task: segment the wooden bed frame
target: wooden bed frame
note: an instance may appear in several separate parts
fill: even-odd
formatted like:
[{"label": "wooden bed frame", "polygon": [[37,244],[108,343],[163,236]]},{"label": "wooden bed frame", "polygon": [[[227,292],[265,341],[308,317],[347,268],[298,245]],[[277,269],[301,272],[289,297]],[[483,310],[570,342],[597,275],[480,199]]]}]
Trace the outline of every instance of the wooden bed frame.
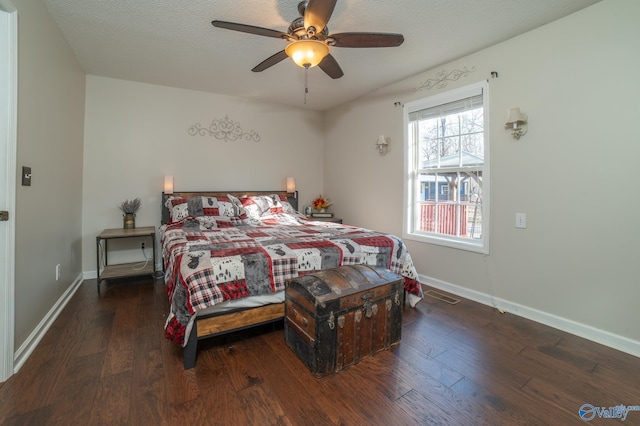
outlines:
[{"label": "wooden bed frame", "polygon": [[[252,308],[242,308],[219,313],[215,313],[196,318],[183,353],[184,370],[195,367],[198,340],[237,331],[256,326],[283,320],[285,315],[284,302]],[[165,202],[171,196],[187,198],[202,196],[226,196],[230,194],[240,198],[246,196],[281,194],[286,195],[289,202],[295,210],[298,210],[298,192],[275,191],[228,191],[206,192],[175,192],[171,194],[162,193],[162,224],[169,222],[169,211],[165,206]]]}]

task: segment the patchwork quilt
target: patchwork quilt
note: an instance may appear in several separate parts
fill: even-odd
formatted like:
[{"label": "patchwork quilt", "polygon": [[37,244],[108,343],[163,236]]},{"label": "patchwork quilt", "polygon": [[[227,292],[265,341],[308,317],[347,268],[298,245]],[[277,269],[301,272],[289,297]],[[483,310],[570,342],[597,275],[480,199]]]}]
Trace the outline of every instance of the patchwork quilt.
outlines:
[{"label": "patchwork quilt", "polygon": [[167,294],[170,301],[170,312],[165,327],[165,336],[179,345],[185,345],[193,321],[199,311],[225,301],[283,291],[287,280],[319,270],[334,268],[343,265],[364,264],[384,267],[401,276],[412,307],[422,298],[422,291],[413,262],[403,242],[395,236],[361,228],[332,223],[310,221],[300,214],[277,213],[250,220],[224,216],[187,217],[182,220],[160,227]]}]

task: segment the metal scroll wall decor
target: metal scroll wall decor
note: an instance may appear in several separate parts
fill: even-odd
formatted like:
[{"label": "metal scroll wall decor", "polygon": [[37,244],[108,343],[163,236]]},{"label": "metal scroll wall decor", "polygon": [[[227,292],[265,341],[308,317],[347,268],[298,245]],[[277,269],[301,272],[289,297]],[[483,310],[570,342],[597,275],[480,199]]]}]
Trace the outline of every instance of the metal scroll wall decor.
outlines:
[{"label": "metal scroll wall decor", "polygon": [[262,139],[259,134],[253,130],[247,132],[243,132],[241,125],[225,116],[223,119],[215,120],[206,128],[199,123],[193,124],[188,130],[188,134],[192,136],[204,136],[208,135],[227,142],[232,141],[244,140],[252,142],[258,142]]},{"label": "metal scroll wall decor", "polygon": [[455,69],[451,71],[442,70],[436,74],[436,78],[432,79],[428,79],[419,85],[416,89],[416,91],[425,90],[429,90],[433,88],[442,88],[446,87],[449,81],[456,81],[463,77],[467,77],[471,73],[476,71],[476,66],[469,68],[465,67],[461,70]]}]

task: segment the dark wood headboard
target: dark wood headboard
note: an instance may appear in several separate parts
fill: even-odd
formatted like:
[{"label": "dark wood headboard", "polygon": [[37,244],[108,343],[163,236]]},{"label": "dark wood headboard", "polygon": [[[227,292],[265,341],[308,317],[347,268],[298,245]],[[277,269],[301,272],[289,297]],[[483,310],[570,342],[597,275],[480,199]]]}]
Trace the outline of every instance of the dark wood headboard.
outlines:
[{"label": "dark wood headboard", "polygon": [[169,211],[164,204],[169,197],[182,197],[187,199],[193,197],[202,196],[206,197],[211,196],[226,196],[230,194],[239,198],[248,196],[280,194],[286,196],[289,202],[296,211],[298,211],[298,191],[290,192],[279,190],[274,190],[270,191],[207,191],[185,192],[176,192],[169,194],[162,193],[161,202],[161,223],[163,224],[169,222]]}]

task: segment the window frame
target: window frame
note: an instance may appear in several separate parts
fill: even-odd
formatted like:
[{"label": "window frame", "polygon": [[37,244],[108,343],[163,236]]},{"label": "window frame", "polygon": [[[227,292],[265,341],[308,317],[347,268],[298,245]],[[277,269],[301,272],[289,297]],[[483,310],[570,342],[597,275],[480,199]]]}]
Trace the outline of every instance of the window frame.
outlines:
[{"label": "window frame", "polygon": [[[487,81],[483,81],[430,96],[406,103],[403,109],[404,133],[404,186],[403,190],[404,198],[403,235],[404,239],[432,244],[485,254],[489,254],[490,217],[490,206],[491,202],[490,189],[490,140],[489,85]],[[417,149],[410,134],[410,114],[424,109],[431,108],[474,96],[482,93],[484,144],[484,161],[482,169],[482,237],[478,239],[473,239],[458,237],[442,234],[415,230],[415,199],[420,189],[420,182],[417,176]]]}]

